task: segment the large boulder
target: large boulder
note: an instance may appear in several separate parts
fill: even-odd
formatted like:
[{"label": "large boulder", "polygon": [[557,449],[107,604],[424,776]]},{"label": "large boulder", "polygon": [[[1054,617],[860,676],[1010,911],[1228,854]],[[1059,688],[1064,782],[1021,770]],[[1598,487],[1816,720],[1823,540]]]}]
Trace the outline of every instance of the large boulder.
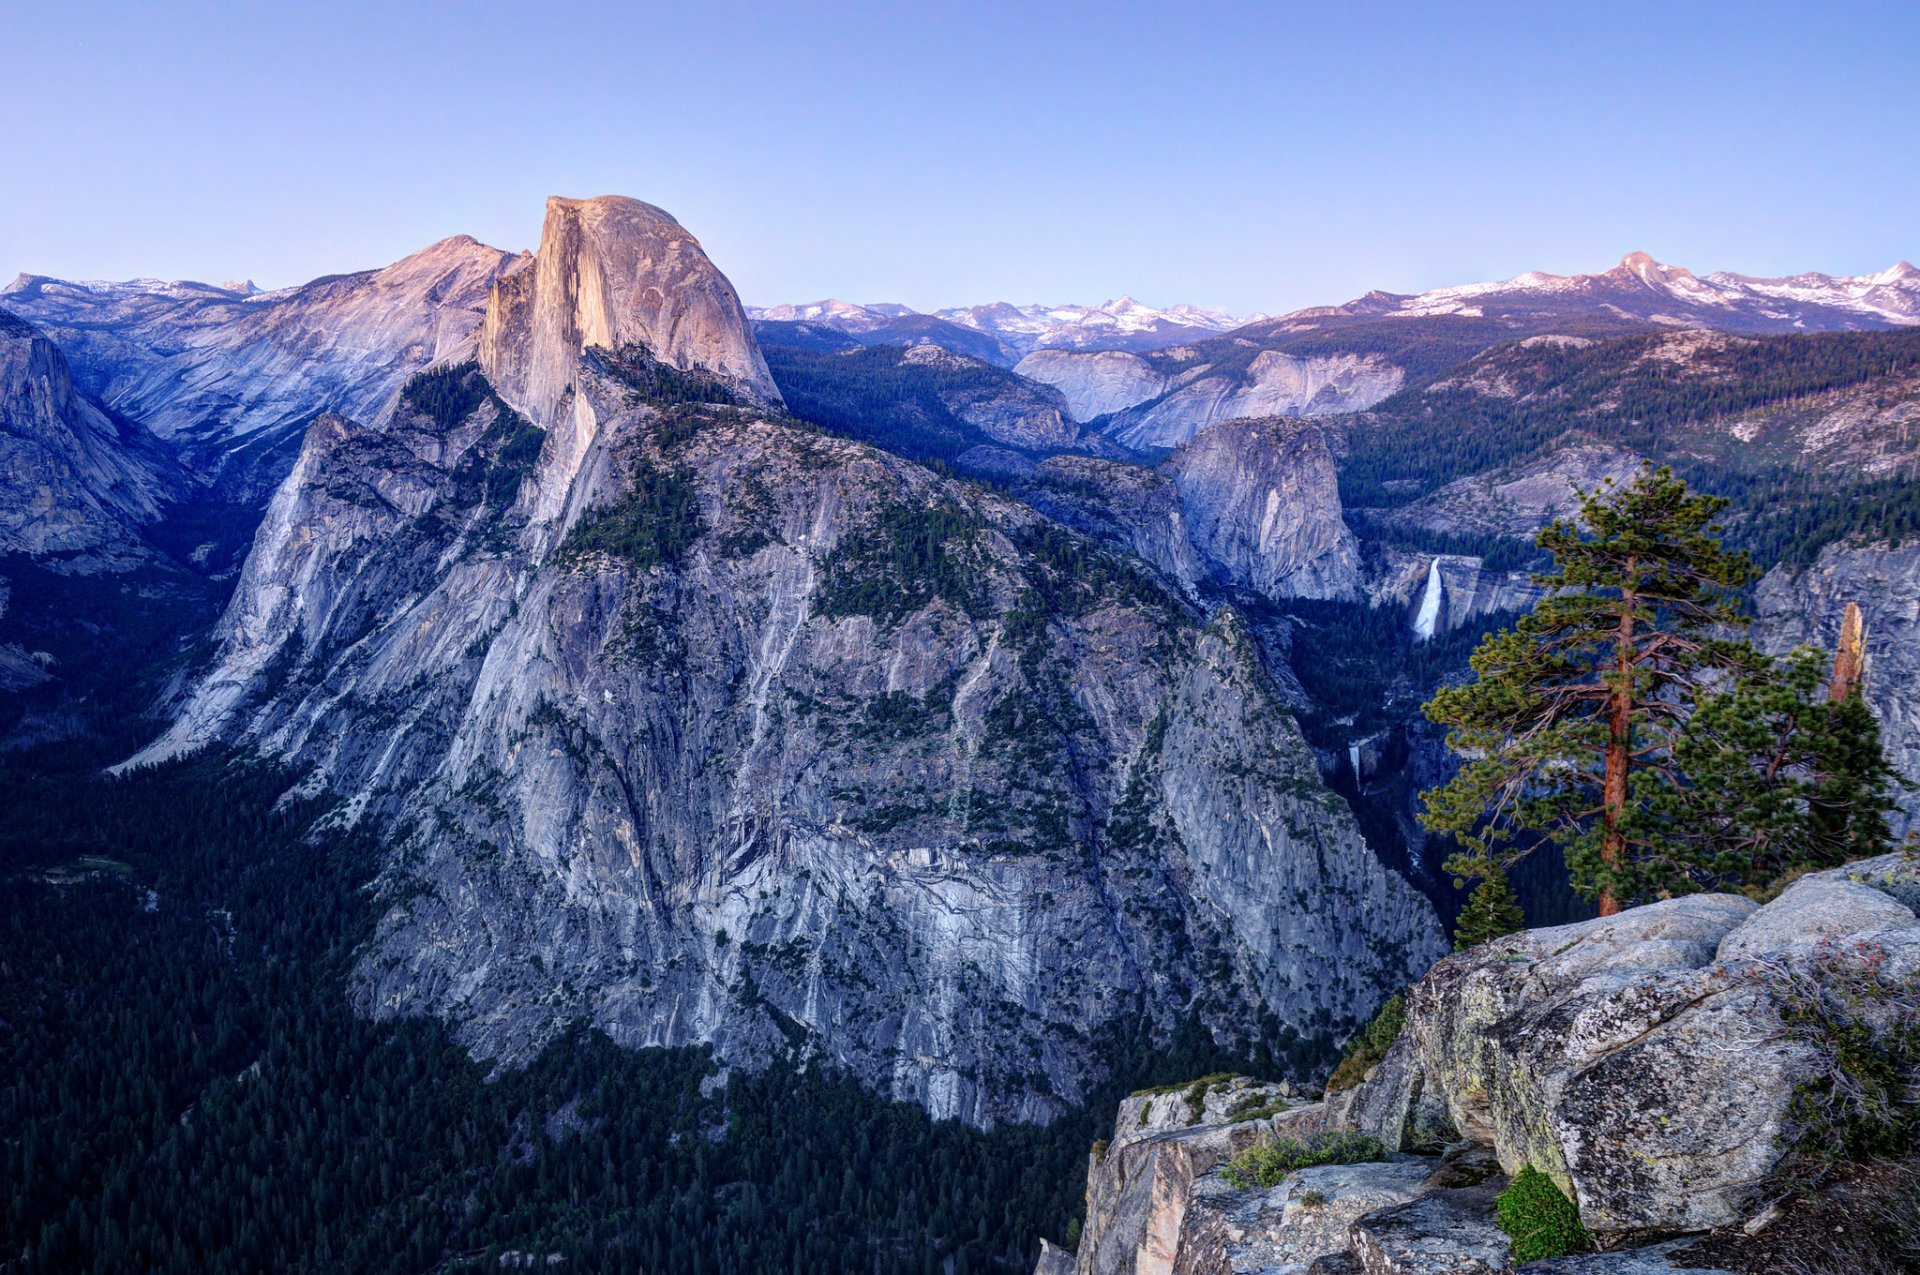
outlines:
[{"label": "large boulder", "polygon": [[1365,1275],[1497,1275],[1510,1269],[1510,1238],[1495,1225],[1493,1203],[1499,1185],[1488,1185],[1431,1191],[1400,1204],[1373,1211],[1352,1223],[1349,1234],[1351,1253]]},{"label": "large boulder", "polygon": [[1366,1213],[1409,1201],[1421,1194],[1436,1165],[1431,1160],[1403,1157],[1384,1162],[1319,1166],[1296,1170],[1271,1189],[1243,1191],[1215,1173],[1194,1184],[1172,1275],[1243,1275],[1301,1268],[1320,1259],[1349,1253],[1349,1228]]},{"label": "large boulder", "polygon": [[1290,1087],[1221,1077],[1155,1093],[1141,1093],[1121,1102],[1112,1140],[1094,1150],[1089,1165],[1086,1218],[1077,1254],[1077,1275],[1166,1275],[1173,1270],[1194,1184],[1234,1154],[1273,1132],[1275,1122],[1297,1105]]},{"label": "large boulder", "polygon": [[1509,1173],[1529,1164],[1548,1174],[1577,1202],[1586,1225],[1597,1231],[1696,1231],[1734,1223],[1751,1207],[1783,1154],[1789,1106],[1796,1088],[1817,1075],[1817,1051],[1785,1030],[1779,1017],[1788,972],[1885,959],[1884,972],[1902,978],[1920,971],[1920,923],[1901,896],[1914,897],[1916,866],[1896,854],[1804,878],[1764,908],[1732,895],[1700,895],[1665,901],[1593,921],[1512,935],[1444,960],[1408,993],[1408,1026],[1394,1050],[1355,1092],[1330,1101],[1327,1124],[1373,1132],[1396,1146],[1416,1141],[1422,1104],[1439,1103],[1463,1137],[1491,1145]]}]

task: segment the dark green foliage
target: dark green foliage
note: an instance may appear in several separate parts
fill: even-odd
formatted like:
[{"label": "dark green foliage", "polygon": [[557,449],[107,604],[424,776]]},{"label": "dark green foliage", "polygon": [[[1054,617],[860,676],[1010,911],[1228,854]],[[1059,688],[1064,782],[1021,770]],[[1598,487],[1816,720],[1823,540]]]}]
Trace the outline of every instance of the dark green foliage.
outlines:
[{"label": "dark green foliage", "polygon": [[1487,359],[1521,379],[1529,393],[1514,397],[1487,395],[1466,387],[1438,390],[1415,385],[1384,401],[1353,431],[1341,470],[1342,502],[1355,507],[1399,505],[1455,479],[1518,462],[1577,428],[1581,436],[1665,459],[1677,427],[1909,370],[1920,364],[1920,331],[1783,335],[1731,342],[1715,359],[1712,374],[1645,357],[1666,335],[1643,334],[1577,347],[1548,345],[1496,350]]},{"label": "dark green foliage", "polygon": [[1378,1137],[1344,1131],[1326,1131],[1298,1139],[1280,1137],[1263,1139],[1232,1157],[1222,1168],[1222,1175],[1233,1185],[1241,1190],[1274,1187],[1289,1173],[1306,1167],[1360,1163],[1387,1159],[1388,1151]]},{"label": "dark green foliage", "polygon": [[546,434],[500,398],[473,361],[424,371],[410,379],[402,392],[406,403],[444,429],[452,432],[484,405],[492,404],[495,416],[477,441],[462,455],[452,474],[452,488],[436,520],[480,515],[468,528],[480,548],[504,549],[514,529],[525,521],[510,518],[526,478],[533,472],[544,444]]},{"label": "dark green foliage", "polygon": [[1577,1207],[1547,1175],[1529,1165],[1524,1167],[1495,1201],[1498,1225],[1512,1238],[1512,1260],[1517,1264],[1591,1251],[1593,1240],[1581,1221]]},{"label": "dark green foliage", "polygon": [[920,504],[889,501],[870,521],[848,532],[826,561],[827,582],[820,604],[820,613],[830,618],[865,614],[884,624],[915,612],[938,597],[970,615],[983,616],[987,605],[975,542],[986,526],[964,510],[947,503]]},{"label": "dark green foliage", "polygon": [[1348,1043],[1346,1054],[1326,1082],[1325,1088],[1330,1092],[1352,1088],[1358,1085],[1368,1071],[1383,1059],[1404,1028],[1406,1015],[1404,997],[1396,994],[1383,1004],[1373,1020]]},{"label": "dark green foliage", "polygon": [[1828,656],[1813,648],[1800,648],[1775,667],[1703,696],[1674,749],[1674,763],[1688,782],[1657,792],[1649,819],[1661,826],[1665,842],[1679,848],[1678,868],[1696,887],[1736,887],[1764,895],[1791,871],[1832,867],[1881,852],[1891,841],[1889,817],[1896,807],[1890,791],[1899,778],[1882,751],[1878,722],[1858,687],[1836,704],[1828,697]]},{"label": "dark green foliage", "polygon": [[1466,556],[1480,559],[1483,571],[1506,572],[1538,567],[1543,561],[1543,554],[1531,540],[1512,536],[1455,534],[1399,526],[1369,515],[1364,510],[1348,510],[1346,520],[1356,535],[1364,542],[1421,554]]},{"label": "dark green foliage", "polygon": [[577,563],[591,554],[607,554],[638,570],[676,563],[701,534],[701,512],[698,493],[687,471],[664,469],[642,456],[629,469],[627,490],[613,502],[586,511],[568,534],[559,555],[562,562]]},{"label": "dark green foliage", "polygon": [[402,396],[406,404],[446,430],[455,428],[483,403],[493,396],[491,386],[480,373],[476,362],[469,361],[461,364],[431,368],[414,375],[403,389]]},{"label": "dark green foliage", "polygon": [[1397,720],[1390,701],[1394,691],[1410,691],[1424,695],[1455,673],[1485,633],[1513,613],[1490,614],[1471,625],[1421,642],[1412,634],[1407,615],[1400,608],[1345,601],[1289,599],[1283,609],[1246,601],[1247,614],[1264,623],[1283,623],[1292,627],[1288,665],[1311,702],[1295,713],[1308,737],[1319,746],[1343,749],[1348,739],[1373,732]]},{"label": "dark green foliage", "polygon": [[380,853],[364,836],[301,837],[319,804],[275,805],[289,779],[205,759],[113,780],[53,778],[0,768],[0,1249],[16,1271],[308,1272],[497,1269],[499,1253],[561,1254],[567,1270],[643,1270],[660,1275],[1000,1272],[1030,1271],[1040,1235],[1070,1235],[1080,1206],[1087,1149],[1130,1084],[1228,1061],[1201,1030],[1102,1044],[1117,1078],[1052,1125],[981,1133],[881,1099],[839,1076],[780,1065],[712,1087],[713,1064],[702,1050],[622,1050],[591,1030],[568,1031],[527,1068],[490,1075],[435,1021],[374,1022],[354,1016],[346,998],[348,971],[382,904],[364,891]]},{"label": "dark green foliage", "polygon": [[1726,634],[1746,623],[1731,594],[1754,576],[1749,559],[1722,549],[1712,525],[1725,500],[1692,495],[1670,471],[1647,468],[1630,484],[1585,495],[1580,527],[1558,522],[1539,536],[1556,561],[1556,572],[1536,578],[1549,594],[1515,628],[1488,638],[1470,660],[1477,681],[1441,691],[1426,707],[1465,762],[1453,781],[1424,795],[1423,823],[1470,848],[1448,860],[1447,871],[1483,881],[1458,931],[1463,944],[1485,940],[1520,923],[1512,892],[1494,880],[1546,838],[1562,846],[1575,887],[1606,905],[1718,886],[1762,890],[1789,872],[1871,854],[1886,845],[1894,773],[1884,757],[1870,709],[1857,691],[1834,704],[1823,691],[1824,656],[1809,648],[1778,664]]},{"label": "dark green foliage", "polygon": [[[1750,561],[1722,549],[1711,528],[1725,501],[1691,494],[1669,471],[1646,468],[1631,484],[1604,487],[1583,497],[1580,525],[1560,521],[1541,533],[1538,544],[1554,556],[1555,570],[1535,578],[1548,594],[1511,629],[1486,638],[1470,661],[1477,680],[1441,690],[1425,708],[1430,720],[1449,728],[1448,746],[1466,760],[1453,782],[1424,794],[1421,822],[1471,848],[1448,859],[1447,872],[1483,880],[1504,872],[1516,854],[1509,844],[1521,833],[1555,839],[1565,848],[1574,882],[1586,894],[1622,904],[1677,884],[1666,837],[1648,814],[1663,787],[1680,782],[1670,763],[1675,740],[1706,674],[1757,672],[1763,663],[1752,648],[1717,635],[1743,621],[1731,594],[1754,576]],[[1499,920],[1512,900],[1488,895],[1476,933]]]},{"label": "dark green foliage", "polygon": [[724,380],[699,370],[682,370],[659,360],[644,343],[630,343],[613,350],[596,346],[585,352],[588,364],[628,386],[633,400],[662,405],[708,404],[729,405],[739,402],[739,396]]},{"label": "dark green foliage", "polygon": [[1492,872],[1477,882],[1457,918],[1454,931],[1456,951],[1465,951],[1491,939],[1515,932],[1524,927],[1526,918],[1506,870]]},{"label": "dark green foliage", "polygon": [[[0,575],[8,584],[8,598],[0,613],[0,643],[52,656],[48,681],[0,696],[0,739],[7,740],[7,753],[28,748],[35,764],[47,768],[86,770],[120,761],[156,736],[161,726],[149,716],[165,683],[203,653],[190,644],[218,620],[236,576],[213,577],[161,562],[129,573],[60,571],[46,556],[2,555]],[[258,520],[254,514],[237,515],[245,525]]]},{"label": "dark green foliage", "polygon": [[1681,466],[1682,471],[1735,502],[1729,522],[1729,543],[1750,552],[1761,564],[1807,565],[1828,545],[1851,539],[1884,540],[1896,546],[1920,538],[1920,483],[1910,476],[1864,479],[1826,473],[1818,474],[1775,469],[1750,476],[1719,469],[1709,474],[1704,466]]},{"label": "dark green foliage", "polygon": [[953,462],[970,448],[982,445],[1006,447],[963,419],[953,405],[969,399],[1009,395],[1040,402],[1034,386],[1006,370],[974,361],[904,362],[904,347],[888,345],[867,346],[841,352],[823,352],[784,345],[768,345],[762,352],[791,413],[830,432],[871,443],[912,460]]}]

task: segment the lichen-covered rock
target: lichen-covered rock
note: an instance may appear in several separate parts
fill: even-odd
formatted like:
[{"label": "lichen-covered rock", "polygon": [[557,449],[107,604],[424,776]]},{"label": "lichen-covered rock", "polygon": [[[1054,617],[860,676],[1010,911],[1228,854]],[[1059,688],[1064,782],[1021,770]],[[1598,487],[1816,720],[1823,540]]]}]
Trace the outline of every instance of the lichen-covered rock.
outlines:
[{"label": "lichen-covered rock", "polygon": [[1491,1185],[1430,1191],[1408,1201],[1371,1212],[1352,1222],[1349,1233],[1351,1251],[1365,1275],[1497,1275],[1510,1269],[1510,1240],[1495,1224],[1493,1204],[1498,1188]]},{"label": "lichen-covered rock", "polygon": [[1884,959],[1894,976],[1920,968],[1920,924],[1891,891],[1906,889],[1910,865],[1898,855],[1804,878],[1764,908],[1734,896],[1700,895],[1661,902],[1588,922],[1512,935],[1443,961],[1408,992],[1408,1023],[1389,1058],[1353,1093],[1328,1100],[1329,1126],[1365,1129],[1396,1143],[1408,1139],[1418,1094],[1441,1102],[1461,1135],[1492,1146],[1509,1172],[1531,1164],[1569,1191],[1590,1229],[1692,1231],[1730,1224],[1742,1217],[1780,1158],[1792,1094],[1815,1071],[1815,1053],[1783,1028],[1778,970],[1817,960]]},{"label": "lichen-covered rock", "polygon": [[1241,1112],[1295,1102],[1292,1088],[1224,1078],[1215,1081],[1130,1097],[1121,1103],[1111,1140],[1090,1157],[1085,1221],[1077,1255],[1078,1275],[1167,1275],[1180,1251],[1182,1229],[1193,1185],[1225,1160],[1272,1131],[1272,1118],[1246,1119]]},{"label": "lichen-covered rock", "polygon": [[1410,1157],[1383,1162],[1309,1167],[1295,1171],[1269,1190],[1240,1190],[1215,1173],[1194,1184],[1172,1275],[1250,1275],[1304,1267],[1318,1259],[1349,1253],[1351,1225],[1365,1214],[1415,1198],[1434,1169],[1434,1162]]}]

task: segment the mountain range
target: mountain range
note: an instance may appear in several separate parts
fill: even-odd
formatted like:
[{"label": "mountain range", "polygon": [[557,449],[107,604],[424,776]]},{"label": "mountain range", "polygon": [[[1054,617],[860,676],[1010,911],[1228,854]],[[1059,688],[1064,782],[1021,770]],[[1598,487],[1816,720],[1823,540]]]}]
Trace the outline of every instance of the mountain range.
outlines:
[{"label": "mountain range", "polygon": [[[348,976],[362,1015],[440,1018],[478,1058],[520,1063],[581,1020],[624,1044],[711,1045],[724,1062],[760,1066],[798,1049],[884,1093],[978,1125],[1054,1119],[1098,1086],[1119,1033],[1165,1041],[1199,1021],[1212,1041],[1303,1072],[1438,955],[1453,896],[1409,803],[1445,762],[1417,708],[1485,627],[1532,601],[1527,539],[1584,485],[1655,458],[1730,496],[1729,530],[1770,569],[1753,597],[1765,644],[1829,639],[1847,601],[1868,607],[1872,697],[1897,760],[1920,772],[1915,472],[1920,466],[1920,275],[1906,265],[1858,279],[1699,277],[1635,254],[1601,275],[1517,279],[1244,320],[1190,308],[978,306],[932,313],[831,302],[750,312],[690,231],[651,204],[608,197],[549,200],[538,251],[512,255],[454,236],[388,266],[275,291],[186,283],[79,284],[24,275],[1,294],[0,731],[17,747],[113,729],[110,762],[244,755],[289,767],[382,845],[378,922]],[[1578,906],[1539,884],[1539,907]]]}]

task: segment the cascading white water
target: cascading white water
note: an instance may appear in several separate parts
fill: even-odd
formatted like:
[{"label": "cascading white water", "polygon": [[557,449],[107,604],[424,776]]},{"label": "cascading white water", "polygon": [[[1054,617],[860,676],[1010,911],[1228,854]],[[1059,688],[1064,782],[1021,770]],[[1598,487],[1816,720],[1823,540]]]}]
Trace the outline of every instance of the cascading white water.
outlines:
[{"label": "cascading white water", "polygon": [[1349,753],[1350,763],[1356,784],[1362,781],[1361,767],[1360,744],[1352,741],[1349,745]]},{"label": "cascading white water", "polygon": [[1415,635],[1422,640],[1432,639],[1438,621],[1444,588],[1440,568],[1440,561],[1437,556],[1431,563],[1423,595],[1413,623]]}]

